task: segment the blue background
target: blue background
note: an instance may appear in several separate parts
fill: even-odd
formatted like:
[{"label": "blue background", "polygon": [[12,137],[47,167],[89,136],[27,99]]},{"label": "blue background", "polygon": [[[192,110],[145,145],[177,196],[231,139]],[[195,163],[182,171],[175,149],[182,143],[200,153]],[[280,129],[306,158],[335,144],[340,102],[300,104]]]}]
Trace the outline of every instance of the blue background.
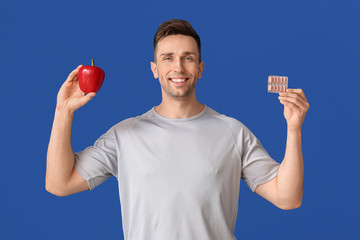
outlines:
[{"label": "blue background", "polygon": [[250,128],[273,158],[280,162],[284,156],[286,137],[286,122],[283,116],[283,107],[279,102],[276,94],[267,93],[267,75],[288,75],[290,88],[303,88],[310,105],[302,130],[303,150],[305,167],[304,196],[301,208],[284,212],[250,191],[242,180],[235,236],[240,239],[360,239],[359,158],[359,113],[360,65],[359,1],[249,1],[67,1],[5,1],[0,2],[1,133],[0,218],[0,239],[123,239],[121,213],[116,178],[111,178],[93,191],[88,191],[65,197],[57,197],[45,191],[46,154],[52,126],[58,91],[70,72],[80,64],[89,65],[91,58],[95,58],[95,64],[106,71],[105,82],[95,98],[75,113],[72,134],[72,145],[75,152],[92,145],[99,136],[121,120],[144,113],[162,100],[158,80],[154,79],[149,65],[153,58],[153,36],[161,22],[174,18],[185,19],[192,24],[202,39],[202,56],[205,63],[204,73],[196,88],[198,99],[217,111],[236,118]]}]

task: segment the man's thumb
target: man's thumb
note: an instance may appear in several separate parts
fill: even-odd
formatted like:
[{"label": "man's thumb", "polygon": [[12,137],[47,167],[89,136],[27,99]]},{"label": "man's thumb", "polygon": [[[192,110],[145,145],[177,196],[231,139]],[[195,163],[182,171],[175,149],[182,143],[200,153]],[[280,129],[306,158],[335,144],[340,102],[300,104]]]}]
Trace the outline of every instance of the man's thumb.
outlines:
[{"label": "man's thumb", "polygon": [[96,94],[95,92],[90,92],[92,93],[89,93],[84,96],[83,95],[82,101],[82,105],[83,105],[89,102]]},{"label": "man's thumb", "polygon": [[96,97],[96,92],[91,92],[87,94],[87,98],[88,96],[91,100],[95,95]]},{"label": "man's thumb", "polygon": [[96,93],[95,92],[91,92],[86,95],[87,100],[86,98],[87,102],[91,100],[95,95],[96,97]]}]

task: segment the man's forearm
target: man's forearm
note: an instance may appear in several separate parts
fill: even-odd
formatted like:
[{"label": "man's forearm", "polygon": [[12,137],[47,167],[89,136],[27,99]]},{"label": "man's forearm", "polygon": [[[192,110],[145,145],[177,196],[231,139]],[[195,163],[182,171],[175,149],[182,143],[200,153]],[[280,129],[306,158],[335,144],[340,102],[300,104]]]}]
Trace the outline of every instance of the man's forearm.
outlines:
[{"label": "man's forearm", "polygon": [[290,208],[299,207],[301,204],[303,192],[303,187],[304,169],[302,149],[301,136],[301,131],[292,132],[288,130],[287,135],[286,149],[284,158],[282,162],[278,171],[277,184],[278,195],[282,204]]},{"label": "man's forearm", "polygon": [[71,175],[74,165],[74,157],[73,150],[71,144],[71,133],[73,117],[73,112],[64,110],[57,109],[55,112],[54,120],[50,139],[48,147],[47,157],[46,178],[46,189],[50,192],[57,192],[61,190],[69,179]]}]

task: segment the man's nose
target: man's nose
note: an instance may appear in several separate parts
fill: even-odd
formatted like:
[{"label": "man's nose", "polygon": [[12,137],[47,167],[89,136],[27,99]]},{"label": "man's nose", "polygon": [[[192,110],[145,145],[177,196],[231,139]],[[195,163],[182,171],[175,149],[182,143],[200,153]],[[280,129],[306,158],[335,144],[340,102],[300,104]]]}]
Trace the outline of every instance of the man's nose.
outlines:
[{"label": "man's nose", "polygon": [[182,72],[184,71],[184,67],[182,59],[177,59],[174,63],[175,66],[174,67],[175,69],[174,70],[181,73]]}]

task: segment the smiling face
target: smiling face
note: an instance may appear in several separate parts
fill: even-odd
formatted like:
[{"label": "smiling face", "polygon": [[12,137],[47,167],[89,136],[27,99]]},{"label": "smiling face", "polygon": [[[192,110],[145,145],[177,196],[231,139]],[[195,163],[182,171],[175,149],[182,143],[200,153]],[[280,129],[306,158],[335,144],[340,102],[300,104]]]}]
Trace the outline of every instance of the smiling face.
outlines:
[{"label": "smiling face", "polygon": [[185,98],[191,96],[195,96],[195,91],[194,91],[197,81],[201,76],[204,66],[204,62],[199,62],[199,52],[196,41],[193,37],[182,35],[170,35],[160,40],[157,45],[155,55],[156,56],[155,63],[151,61],[151,68],[155,78],[159,78],[159,80],[162,90],[163,97],[180,98]]}]

